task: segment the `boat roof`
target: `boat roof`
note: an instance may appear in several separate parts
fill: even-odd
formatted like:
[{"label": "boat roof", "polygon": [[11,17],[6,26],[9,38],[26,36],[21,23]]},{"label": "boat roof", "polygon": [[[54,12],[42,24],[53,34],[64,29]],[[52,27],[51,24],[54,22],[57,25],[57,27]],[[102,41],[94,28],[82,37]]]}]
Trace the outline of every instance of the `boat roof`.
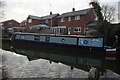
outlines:
[{"label": "boat roof", "polygon": [[[88,36],[80,35],[67,35],[55,34],[44,34],[32,33],[24,33],[20,32],[18,33],[14,33],[16,34],[29,35],[35,35],[48,36],[55,36],[68,37],[83,37],[87,38],[85,37],[91,38],[95,38],[95,36],[86,35]],[[98,38],[97,36],[96,38]],[[100,38],[100,37],[99,36],[99,38]]]}]

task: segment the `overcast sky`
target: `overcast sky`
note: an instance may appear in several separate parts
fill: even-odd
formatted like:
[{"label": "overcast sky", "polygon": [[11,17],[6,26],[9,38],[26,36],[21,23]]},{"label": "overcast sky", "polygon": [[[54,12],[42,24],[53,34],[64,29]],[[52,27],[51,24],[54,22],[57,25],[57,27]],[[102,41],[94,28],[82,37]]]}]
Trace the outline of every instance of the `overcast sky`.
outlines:
[{"label": "overcast sky", "polygon": [[[5,11],[5,16],[4,20],[8,20],[13,19],[19,22],[20,22],[26,19],[28,16],[29,15],[42,16],[49,15],[50,11],[51,10],[53,14],[57,13],[61,14],[63,13],[72,11],[73,5],[75,8],[75,10],[79,10],[91,7],[89,4],[89,2],[92,0],[5,0],[6,4]],[[120,1],[120,0],[103,0],[99,0],[100,4],[117,4],[118,1]],[[50,8],[50,4],[51,2],[51,6]]]}]

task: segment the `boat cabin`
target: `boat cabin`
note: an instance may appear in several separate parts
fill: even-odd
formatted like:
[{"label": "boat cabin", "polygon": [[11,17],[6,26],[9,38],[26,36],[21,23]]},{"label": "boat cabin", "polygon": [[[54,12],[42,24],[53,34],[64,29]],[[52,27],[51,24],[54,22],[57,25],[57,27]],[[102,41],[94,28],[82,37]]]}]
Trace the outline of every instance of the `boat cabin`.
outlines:
[{"label": "boat cabin", "polygon": [[57,44],[70,45],[81,46],[96,47],[103,47],[104,45],[104,38],[102,37],[92,37],[78,36],[72,35],[74,36],[70,35],[61,35],[47,34],[43,34],[29,33],[17,33],[17,35],[16,33],[12,39],[13,40],[20,40],[29,41],[33,41],[34,42],[35,41],[43,43]]}]

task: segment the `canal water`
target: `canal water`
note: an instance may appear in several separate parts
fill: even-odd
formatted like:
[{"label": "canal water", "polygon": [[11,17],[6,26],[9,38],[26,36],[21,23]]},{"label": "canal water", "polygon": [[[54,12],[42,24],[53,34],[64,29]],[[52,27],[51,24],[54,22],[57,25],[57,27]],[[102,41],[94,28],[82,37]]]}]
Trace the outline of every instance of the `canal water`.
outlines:
[{"label": "canal water", "polygon": [[[13,52],[7,51],[0,49],[0,63],[1,61],[0,66],[0,79],[2,79],[2,77],[15,78],[88,78],[89,72],[87,72],[83,70],[75,68],[71,69],[71,66],[66,65],[59,62],[60,63],[53,62],[49,63],[51,62],[48,60],[43,59],[39,59],[31,61],[29,61],[27,57],[22,55],[17,54]],[[120,79],[120,75],[117,74],[109,70],[108,70],[106,75],[102,75],[101,78],[111,78]],[[93,72],[94,70],[96,68],[93,68]]]},{"label": "canal water", "polygon": [[61,63],[56,63],[54,62],[50,63],[49,60],[41,59],[31,61],[30,62],[26,56],[24,56],[20,55],[13,52],[7,51],[5,51],[1,49],[0,50],[1,53],[0,54],[1,58],[0,57],[1,61],[0,62],[3,62],[0,65],[1,68],[4,68],[1,70],[4,70],[4,74],[3,72],[2,76],[12,78],[39,78],[43,77],[54,78],[87,78],[88,76],[88,72],[78,69],[75,68],[71,69],[71,67]]}]

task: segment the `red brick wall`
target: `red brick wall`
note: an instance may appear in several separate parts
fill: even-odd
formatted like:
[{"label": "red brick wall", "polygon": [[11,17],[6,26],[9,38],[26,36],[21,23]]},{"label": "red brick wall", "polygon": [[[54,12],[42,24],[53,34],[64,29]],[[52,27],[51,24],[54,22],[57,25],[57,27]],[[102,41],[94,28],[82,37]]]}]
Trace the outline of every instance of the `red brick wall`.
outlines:
[{"label": "red brick wall", "polygon": [[36,25],[42,23],[42,21],[38,20],[32,19],[32,23],[31,21],[32,25]]},{"label": "red brick wall", "polygon": [[29,26],[28,27],[28,22],[21,22],[20,25],[21,23],[20,27],[28,28]]},{"label": "red brick wall", "polygon": [[[68,33],[68,27],[71,27],[71,34],[83,34],[84,33],[84,29],[85,19],[85,15],[81,15],[83,16],[80,16],[80,20],[75,20],[75,19],[74,15],[72,18],[71,16],[71,21],[68,21],[68,17],[66,17],[64,22],[61,22],[61,19],[59,17],[58,21],[58,25],[61,26],[66,26],[67,30]],[[74,27],[81,27],[81,32],[74,32]]]},{"label": "red brick wall", "polygon": [[94,13],[91,9],[91,11],[89,11],[89,14],[88,12],[86,18],[88,22],[91,21],[93,21],[95,17]]},{"label": "red brick wall", "polygon": [[[57,17],[59,16],[56,16],[52,18],[52,23],[50,18],[48,21],[48,26],[54,26],[52,27],[57,26],[58,26],[58,21]],[[45,24],[45,21],[44,22]]]},{"label": "red brick wall", "polygon": [[58,26],[58,21],[57,17],[59,16],[57,16],[53,18],[52,21],[52,25],[54,26]]},{"label": "red brick wall", "polygon": [[20,27],[20,23],[19,23],[15,21],[13,21],[13,26],[16,27]]},{"label": "red brick wall", "polygon": [[73,22],[73,26],[74,24],[73,28],[76,27],[81,27],[81,32],[74,32],[73,30],[72,34],[83,34],[84,33],[84,29],[85,19],[85,15],[81,15],[83,16],[80,16],[80,20],[74,20]]},{"label": "red brick wall", "polygon": [[[42,20],[32,19],[32,22],[30,24],[29,21],[27,25],[29,26],[29,27],[33,25],[43,24],[42,23],[44,22]],[[31,18],[27,18],[27,22],[29,19]]]},{"label": "red brick wall", "polygon": [[[52,22],[51,23],[51,19],[48,19],[48,23],[46,23],[46,20],[38,20],[32,19],[32,22],[27,24],[29,24],[29,26],[33,25],[44,24],[48,24],[46,25],[51,26],[52,23],[52,27],[53,26],[57,26],[58,25],[57,16],[56,16],[52,18]],[[27,21],[29,19],[28,17]]]},{"label": "red brick wall", "polygon": [[[64,22],[61,22],[61,18],[58,18],[58,26],[66,26],[67,30],[68,33],[68,27],[71,27],[71,34],[84,34],[85,23],[91,21],[95,20],[94,19],[94,14],[92,10],[90,12],[85,15],[81,15],[80,18],[80,20],[75,20],[75,16],[71,17],[71,21],[68,21],[68,17],[66,17]],[[81,27],[81,32],[74,32],[74,27]]]},{"label": "red brick wall", "polygon": [[58,26],[66,26],[65,23],[66,22],[61,22],[61,18],[58,18]]},{"label": "red brick wall", "polygon": [[50,20],[49,18],[48,23],[47,25],[50,26],[52,25],[51,18]]},{"label": "red brick wall", "polygon": [[47,24],[49,26],[57,26],[58,25],[57,20],[57,18],[52,18],[52,22],[51,19],[48,19],[48,23],[46,23],[46,20],[41,21],[40,24]]},{"label": "red brick wall", "polygon": [[9,20],[7,21],[1,23],[3,23],[3,27],[20,27],[20,23],[16,22],[18,21],[13,20]]}]

